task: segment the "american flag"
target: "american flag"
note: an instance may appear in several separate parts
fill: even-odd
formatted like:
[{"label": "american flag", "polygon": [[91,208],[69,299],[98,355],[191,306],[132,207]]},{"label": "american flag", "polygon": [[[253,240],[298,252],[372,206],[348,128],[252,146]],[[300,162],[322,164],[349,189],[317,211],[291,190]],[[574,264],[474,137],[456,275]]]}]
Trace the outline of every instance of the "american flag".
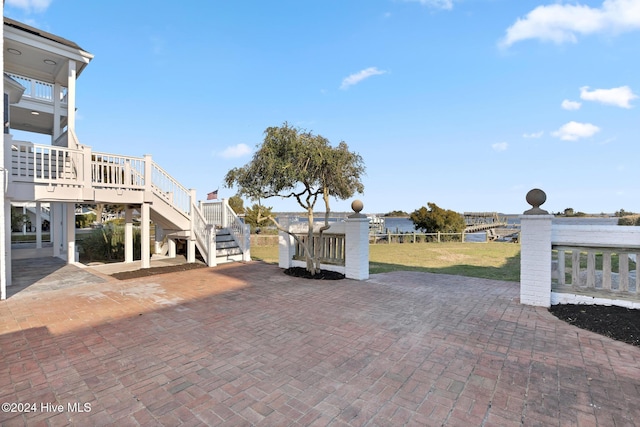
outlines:
[{"label": "american flag", "polygon": [[218,195],[218,190],[216,190],[207,194],[207,200],[213,200],[217,199]]}]

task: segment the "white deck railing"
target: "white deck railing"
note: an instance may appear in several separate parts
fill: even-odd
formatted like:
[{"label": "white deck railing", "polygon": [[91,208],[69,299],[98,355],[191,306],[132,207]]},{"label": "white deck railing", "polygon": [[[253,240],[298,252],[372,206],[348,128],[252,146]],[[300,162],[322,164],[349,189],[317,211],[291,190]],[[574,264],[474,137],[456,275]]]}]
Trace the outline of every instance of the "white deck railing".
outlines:
[{"label": "white deck railing", "polygon": [[[25,90],[22,96],[28,98],[46,102],[53,103],[54,99],[54,85],[49,83],[23,76],[9,73],[8,75],[22,85],[25,89]],[[67,104],[67,88],[62,86],[61,95],[61,104]]]},{"label": "white deck railing", "polygon": [[5,146],[5,163],[10,163],[6,166],[13,182],[28,182],[51,185],[60,184],[71,186],[81,186],[84,178],[83,170],[85,151],[19,141],[13,141]]},{"label": "white deck railing", "polygon": [[113,188],[118,188],[132,190],[144,190],[145,186],[145,160],[141,158],[94,152],[91,156],[91,171],[92,183],[94,187]]}]

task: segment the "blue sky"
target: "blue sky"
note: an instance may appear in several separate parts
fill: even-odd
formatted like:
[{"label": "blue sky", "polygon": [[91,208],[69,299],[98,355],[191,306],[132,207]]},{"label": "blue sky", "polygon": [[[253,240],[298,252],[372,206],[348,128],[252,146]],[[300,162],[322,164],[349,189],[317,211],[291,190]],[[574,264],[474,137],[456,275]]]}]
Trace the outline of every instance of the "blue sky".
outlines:
[{"label": "blue sky", "polygon": [[[247,164],[266,127],[288,123],[327,137],[334,145],[343,140],[364,158],[367,170],[362,198],[366,212],[411,211],[432,202],[447,210],[520,213],[529,208],[524,197],[531,188],[542,188],[547,194],[546,210],[555,212],[570,208],[585,212],[640,211],[640,0],[412,0],[153,1],[5,0],[5,15],[74,41],[96,57],[78,79],[78,137],[95,150],[137,156],[147,154],[188,188],[196,188],[199,199],[218,187],[223,198],[235,193],[223,187],[223,177],[230,168]],[[270,199],[264,202],[279,211],[299,210],[293,200]],[[349,210],[350,201],[332,201],[332,210]]]}]

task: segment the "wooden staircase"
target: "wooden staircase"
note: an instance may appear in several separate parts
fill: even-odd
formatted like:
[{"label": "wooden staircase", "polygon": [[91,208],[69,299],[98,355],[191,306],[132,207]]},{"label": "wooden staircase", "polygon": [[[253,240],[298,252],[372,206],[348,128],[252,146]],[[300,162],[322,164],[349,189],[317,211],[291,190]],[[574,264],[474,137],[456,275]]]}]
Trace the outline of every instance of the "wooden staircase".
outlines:
[{"label": "wooden staircase", "polygon": [[218,264],[236,261],[243,261],[243,252],[239,245],[235,240],[231,233],[228,229],[220,229],[216,231],[216,259]]},{"label": "wooden staircase", "polygon": [[191,260],[197,249],[209,266],[232,261],[250,260],[249,229],[237,216],[224,199],[206,203],[196,202],[195,190],[188,190],[154,162],[150,155],[136,157],[97,152],[86,146],[71,148],[36,144],[26,141],[16,141],[9,135],[5,139],[5,166],[9,183],[5,197],[14,202],[40,202],[110,203],[126,205],[148,206],[149,218],[169,239],[187,241]]}]

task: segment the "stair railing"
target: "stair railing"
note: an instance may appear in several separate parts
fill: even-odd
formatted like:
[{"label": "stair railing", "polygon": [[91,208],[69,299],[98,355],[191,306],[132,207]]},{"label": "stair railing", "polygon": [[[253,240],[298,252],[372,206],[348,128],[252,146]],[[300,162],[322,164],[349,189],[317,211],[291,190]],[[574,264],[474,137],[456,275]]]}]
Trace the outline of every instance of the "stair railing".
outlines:
[{"label": "stair railing", "polygon": [[233,209],[229,205],[227,199],[223,199],[223,216],[226,216],[226,223],[227,227],[231,232],[231,234],[236,242],[242,250],[242,254],[243,261],[250,261],[250,226],[246,224],[238,217]]},{"label": "stair railing", "polygon": [[193,233],[196,239],[196,243],[208,266],[212,267],[217,265],[216,256],[215,225],[208,224],[201,210],[195,205],[192,205],[193,219],[192,221]]},{"label": "stair railing", "polygon": [[177,210],[187,217],[190,217],[192,203],[191,192],[183,186],[170,175],[151,160],[151,156],[145,155],[145,163],[149,165],[151,177],[151,188],[154,193],[163,199]]},{"label": "stair railing", "polygon": [[229,205],[227,199],[222,199],[218,201],[201,203],[200,207],[207,222],[219,228],[228,229],[231,235],[242,251],[243,255],[243,261],[250,261],[250,227],[241,220]]}]

